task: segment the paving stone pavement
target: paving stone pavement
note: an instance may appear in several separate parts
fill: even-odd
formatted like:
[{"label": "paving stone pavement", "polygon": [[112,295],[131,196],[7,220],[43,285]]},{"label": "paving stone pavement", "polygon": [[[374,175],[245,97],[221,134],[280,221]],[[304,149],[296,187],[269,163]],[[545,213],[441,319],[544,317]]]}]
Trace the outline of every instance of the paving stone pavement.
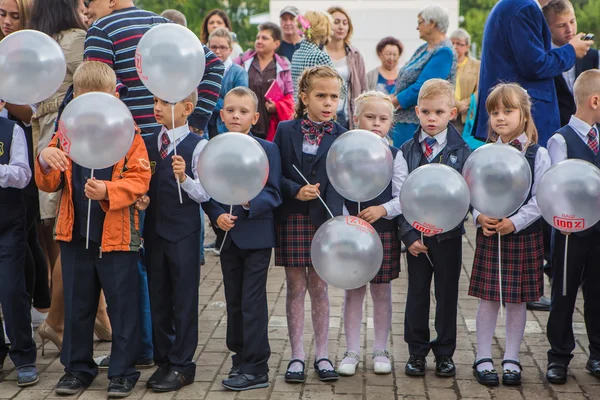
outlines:
[{"label": "paving stone pavement", "polygon": [[[300,400],[335,400],[445,399],[560,400],[600,399],[600,380],[590,375],[585,369],[589,350],[584,324],[582,299],[578,300],[574,317],[577,345],[570,368],[568,384],[561,386],[548,384],[544,378],[548,346],[545,334],[548,312],[528,312],[526,332],[520,355],[524,370],[522,388],[499,387],[488,389],[476,383],[471,370],[476,348],[475,321],[477,300],[467,295],[475,242],[473,225],[468,222],[468,233],[463,239],[463,268],[461,276],[458,310],[458,342],[454,359],[457,366],[457,378],[445,379],[435,377],[433,355],[428,356],[427,376],[420,378],[409,378],[403,373],[408,354],[407,346],[403,339],[403,324],[407,287],[406,271],[402,272],[400,278],[393,283],[393,316],[389,348],[393,356],[393,371],[391,375],[378,376],[373,373],[373,364],[370,355],[373,339],[372,306],[368,295],[363,325],[362,358],[359,370],[354,377],[344,377],[332,384],[321,383],[312,369],[307,369],[307,383],[300,385],[289,385],[284,382],[283,375],[291,356],[286,324],[285,309],[286,292],[284,270],[279,267],[271,266],[267,287],[270,318],[269,334],[272,353],[269,363],[271,384],[269,388],[238,393],[225,391],[220,384],[230,368],[229,353],[225,345],[226,328],[224,291],[218,257],[208,251],[206,265],[202,269],[200,290],[199,343],[196,354],[198,367],[195,382],[176,393],[158,394],[147,391],[144,385],[154,369],[142,371],[140,381],[129,399],[157,400],[186,399],[218,400],[243,399]],[[41,373],[40,382],[32,388],[20,389],[15,385],[16,373],[10,359],[6,362],[4,372],[0,374],[0,399],[36,400],[57,398],[52,390],[63,371],[58,352],[51,344],[47,344],[45,357],[38,350],[38,368]],[[331,357],[337,364],[343,356],[345,343],[342,317],[343,291],[330,287],[331,316],[329,348]],[[81,400],[105,399],[108,382],[105,372],[101,372],[91,386],[77,397]],[[499,320],[492,354],[499,364],[504,346],[504,322]],[[310,350],[307,360],[314,360],[314,354],[310,318],[310,303],[307,295],[307,313],[305,335],[305,348]],[[95,342],[94,357],[106,354],[110,349],[110,343]],[[430,292],[432,301],[430,318],[432,322],[436,300]],[[546,294],[550,288],[546,283]]]}]

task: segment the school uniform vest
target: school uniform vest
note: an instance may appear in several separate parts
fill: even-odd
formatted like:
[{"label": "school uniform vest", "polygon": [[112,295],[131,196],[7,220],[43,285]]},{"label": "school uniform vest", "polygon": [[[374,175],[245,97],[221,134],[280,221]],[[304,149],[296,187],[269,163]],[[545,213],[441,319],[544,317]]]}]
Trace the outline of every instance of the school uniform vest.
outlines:
[{"label": "school uniform vest", "polygon": [[[85,195],[85,185],[91,174],[91,170],[83,167],[73,162],[72,181],[73,194],[74,218],[73,233],[75,237],[78,233],[82,237],[86,237],[87,229],[87,223],[88,199]],[[101,207],[99,201],[91,200],[89,240],[97,244],[102,244],[102,235],[105,216],[105,212]],[[94,178],[97,180],[111,181],[112,177],[113,166],[99,170],[94,169]]]},{"label": "school uniform vest", "polygon": [[[144,230],[161,237],[171,242],[176,242],[201,229],[200,219],[199,204],[192,200],[183,189],[181,189],[183,204],[180,204],[177,183],[172,166],[172,152],[163,160],[158,149],[158,133],[144,137],[152,169],[152,175],[149,193],[150,203],[146,216]],[[194,176],[191,166],[194,151],[201,138],[190,132],[177,146],[177,152],[186,162],[186,173],[189,178]]]},{"label": "school uniform vest", "polygon": [[[0,208],[3,212],[0,212],[0,220],[4,220],[9,214],[13,214],[10,219],[14,219],[15,213],[25,212],[25,209],[22,190],[15,188],[0,188]],[[9,120],[4,118],[0,118],[0,165],[8,165],[10,162],[10,153],[15,122]]]},{"label": "school uniform vest", "polygon": [[[576,113],[576,107],[573,94],[570,90],[562,74],[554,77],[561,121],[561,126],[564,126],[568,124],[571,116]],[[591,69],[597,69],[599,64],[599,55],[598,50],[590,49],[584,57],[575,61],[575,80],[582,73]]]},{"label": "school uniform vest", "polygon": [[[597,156],[580,137],[575,130],[568,125],[567,125],[556,131],[564,137],[567,147],[567,159],[581,159],[589,162],[600,168],[600,152]],[[600,232],[600,223],[598,223],[591,228],[582,232],[574,233],[583,236],[590,234],[591,229]],[[596,126],[598,130],[600,127]]]},{"label": "school uniform vest", "polygon": [[[535,183],[535,161],[537,153],[540,147],[537,143],[529,146],[524,155],[528,163],[531,172],[532,178],[532,184],[527,197],[523,204],[524,205],[530,201],[532,197],[533,184]],[[516,233],[511,233],[511,235],[524,235],[543,231],[542,230],[542,216],[526,228]],[[517,210],[513,215],[519,212]]]},{"label": "school uniform vest", "polygon": [[[360,202],[361,211],[372,206],[377,206],[386,203],[392,199],[392,184],[391,182],[382,193],[374,199],[367,202]],[[384,232],[395,231],[397,228],[397,220],[396,218],[389,220],[383,217],[378,220],[374,223],[372,225],[377,232]],[[345,200],[346,207],[351,215],[357,215],[359,212],[358,207],[358,203],[347,200]],[[394,161],[399,150],[391,145],[390,148]]]}]

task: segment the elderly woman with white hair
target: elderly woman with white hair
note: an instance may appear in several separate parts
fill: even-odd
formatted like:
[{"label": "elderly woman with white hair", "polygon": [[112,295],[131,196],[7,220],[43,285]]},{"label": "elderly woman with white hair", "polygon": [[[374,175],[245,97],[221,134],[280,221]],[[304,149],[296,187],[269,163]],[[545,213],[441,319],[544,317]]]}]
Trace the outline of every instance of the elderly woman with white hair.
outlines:
[{"label": "elderly woman with white hair", "polygon": [[438,78],[447,80],[454,84],[455,80],[457,59],[450,40],[446,36],[449,24],[448,12],[438,5],[431,5],[424,8],[419,12],[417,29],[420,33],[420,38],[427,42],[417,49],[409,61],[400,69],[396,84],[396,92],[392,97],[396,110],[394,120],[395,124],[391,135],[395,147],[399,147],[416,134],[419,123],[415,110],[419,91],[424,82],[433,78]]},{"label": "elderly woman with white hair", "polygon": [[[458,112],[456,120],[453,124],[457,130],[467,136],[470,136],[476,109],[476,98],[478,89],[480,66],[480,61],[469,56],[469,49],[471,42],[471,35],[465,30],[461,28],[453,32],[450,37],[452,43],[457,56],[456,97],[456,105]],[[468,121],[469,123],[465,126]]]}]

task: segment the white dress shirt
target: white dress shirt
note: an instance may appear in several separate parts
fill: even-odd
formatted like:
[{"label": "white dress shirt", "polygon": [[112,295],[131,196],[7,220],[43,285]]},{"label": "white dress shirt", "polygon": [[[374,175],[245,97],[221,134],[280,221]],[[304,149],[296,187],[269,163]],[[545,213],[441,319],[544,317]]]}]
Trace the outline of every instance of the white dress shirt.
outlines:
[{"label": "white dress shirt", "polygon": [[[509,218],[513,223],[515,227],[515,234],[526,228],[541,217],[541,212],[537,204],[536,194],[537,192],[537,186],[542,176],[551,165],[551,161],[546,148],[540,147],[537,152],[534,165],[533,184],[531,191],[532,195],[531,199],[519,209],[516,214]],[[480,226],[477,222],[477,218],[481,213],[474,208],[472,212],[474,222],[478,228]],[[522,145],[526,144],[528,140],[526,135],[523,132],[517,139]],[[521,153],[524,154],[528,150],[524,148]],[[501,138],[499,138],[497,142],[501,142]]]},{"label": "white dress shirt", "polygon": [[[187,176],[186,180],[181,184],[181,188],[188,194],[188,196],[198,203],[201,203],[210,200],[210,196],[206,193],[199,180],[197,172],[197,162],[200,154],[208,142],[207,140],[202,139],[197,145],[193,152],[191,168],[194,174],[194,178]],[[190,133],[188,123],[173,130],[167,130],[164,126],[158,137],[158,142],[157,142],[159,153],[162,146],[162,139],[164,134],[168,135],[170,142],[168,149],[169,154],[174,151],[175,146],[180,144]]]},{"label": "white dress shirt", "polygon": [[[27,186],[31,178],[31,170],[29,165],[27,144],[24,130],[15,123],[12,135],[12,142],[10,147],[9,164],[0,164],[0,188],[13,188],[22,189]],[[4,151],[4,144],[2,144],[0,150]]]},{"label": "white dress shirt", "polygon": [[[382,218],[392,220],[402,213],[401,212],[399,197],[402,186],[409,173],[407,163],[401,151],[399,149],[393,161],[393,174],[391,183],[392,185],[392,199],[380,205],[386,210],[387,215]],[[349,212],[344,204],[343,209],[343,215],[349,215]],[[382,140],[386,145],[390,145],[386,138],[382,138]]]},{"label": "white dress shirt", "polygon": [[[433,146],[432,156],[436,156],[440,154],[440,153],[444,148],[447,144],[447,134],[448,130],[446,128],[445,130],[432,137],[437,141]],[[425,143],[425,139],[433,136],[428,135],[425,131],[421,130],[419,137],[419,142],[421,145],[424,154],[426,150]]]},{"label": "white dress shirt", "polygon": [[[561,134],[555,133],[548,141],[547,146],[552,165],[567,159],[567,145],[564,138]],[[573,129],[574,129],[583,142],[587,145],[588,141],[588,134],[593,127],[575,116],[572,116],[568,125]],[[598,135],[598,127],[596,126],[596,132]],[[599,139],[597,135],[597,140]]]}]

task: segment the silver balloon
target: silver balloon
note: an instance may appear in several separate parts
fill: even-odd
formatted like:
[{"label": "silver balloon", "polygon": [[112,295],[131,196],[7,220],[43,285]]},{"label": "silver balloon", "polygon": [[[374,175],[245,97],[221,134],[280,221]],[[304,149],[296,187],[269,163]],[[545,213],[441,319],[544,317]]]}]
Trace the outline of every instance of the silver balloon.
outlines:
[{"label": "silver balloon", "polygon": [[485,145],[477,149],[469,156],[463,168],[463,176],[470,190],[472,206],[483,214],[492,218],[506,218],[519,209],[528,196],[532,183],[532,177],[529,165],[524,156],[515,148],[506,144],[493,143]]},{"label": "silver balloon", "polygon": [[358,288],[363,286],[372,280],[380,270],[383,259],[383,247],[379,236],[373,227],[365,221],[357,217],[347,216],[338,216],[327,221],[318,229],[313,238],[311,246],[311,255],[313,266],[320,277],[330,285],[347,290]]},{"label": "silver balloon", "polygon": [[417,168],[411,173],[403,184],[400,196],[401,212],[408,222],[416,229],[425,234],[432,235],[452,230],[461,223],[469,210],[470,200],[469,189],[463,177],[455,169],[442,164],[434,163]]},{"label": "silver balloon", "polygon": [[37,103],[47,99],[57,91],[63,82],[66,74],[66,61],[63,51],[56,41],[49,36],[41,32],[33,30],[21,30],[8,35],[0,43],[0,98],[9,103],[20,105],[25,105]]},{"label": "silver balloon", "polygon": [[269,173],[269,164],[267,156],[261,145],[254,139],[246,134],[229,132],[219,135],[210,140],[200,154],[197,166],[198,176],[203,187],[212,198],[221,203],[229,205],[241,205],[251,200],[261,192],[267,181]]},{"label": "silver balloon", "polygon": [[548,169],[538,183],[536,195],[538,205],[545,220],[557,229],[566,232],[578,232],[593,227],[600,219],[600,170],[592,164],[582,160],[570,159],[559,163]]},{"label": "silver balloon", "polygon": [[377,134],[364,130],[352,130],[343,134],[336,139],[328,152],[326,163],[326,169],[329,180],[337,192],[343,197],[352,201],[361,202],[372,200],[384,191],[391,181],[393,174],[393,156],[389,147]]},{"label": "silver balloon", "polygon": [[136,52],[136,66],[139,77],[150,92],[162,100],[172,103],[178,102],[186,98],[197,88],[203,77],[205,68],[205,55],[202,44],[195,34],[188,29],[178,24],[169,23],[157,25],[145,33],[139,42]]},{"label": "silver balloon", "polygon": [[59,124],[59,132],[62,148],[74,162],[86,168],[95,169],[107,168],[114,165],[126,155],[132,144],[135,132],[135,124],[131,113],[123,102],[113,95],[99,92],[91,92],[77,97],[68,104],[61,117]]}]

